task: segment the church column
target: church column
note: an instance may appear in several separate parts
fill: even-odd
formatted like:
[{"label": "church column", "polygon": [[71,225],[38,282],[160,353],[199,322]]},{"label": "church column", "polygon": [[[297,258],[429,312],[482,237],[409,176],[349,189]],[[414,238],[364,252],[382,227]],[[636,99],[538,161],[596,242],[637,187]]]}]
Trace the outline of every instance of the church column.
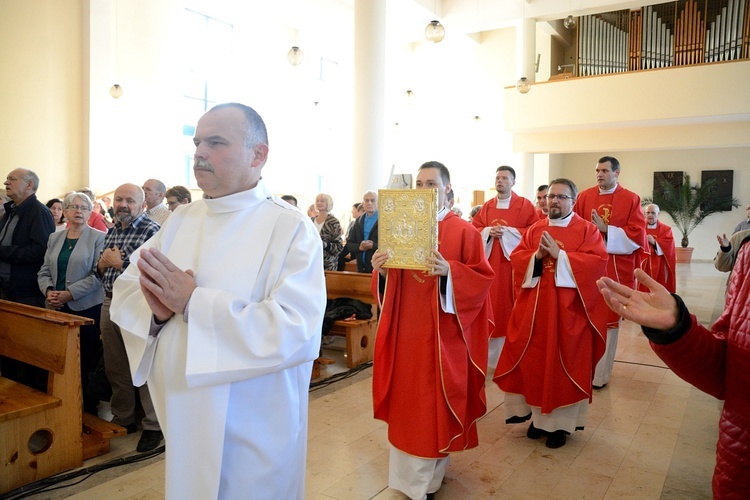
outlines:
[{"label": "church column", "polygon": [[[519,78],[525,76],[531,83],[535,82],[536,50],[536,19],[525,17],[526,9],[524,6],[524,16],[519,23],[516,29],[516,70]],[[517,155],[518,162],[516,191],[520,194],[533,200],[532,195],[535,195],[536,183],[534,160],[534,153],[520,150]],[[534,91],[533,86],[530,92]]]},{"label": "church column", "polygon": [[352,166],[353,170],[352,178],[353,200],[369,189],[376,189],[384,186],[389,171],[385,164],[384,152],[385,146],[385,114],[384,107],[385,85],[386,1],[354,0],[354,137]]}]

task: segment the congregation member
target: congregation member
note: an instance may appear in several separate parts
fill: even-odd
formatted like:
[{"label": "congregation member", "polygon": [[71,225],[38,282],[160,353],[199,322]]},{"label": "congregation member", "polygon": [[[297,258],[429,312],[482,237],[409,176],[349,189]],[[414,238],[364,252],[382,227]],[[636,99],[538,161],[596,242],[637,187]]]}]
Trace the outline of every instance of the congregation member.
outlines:
[{"label": "congregation member", "polygon": [[[606,275],[624,285],[635,288],[634,270],[640,266],[642,253],[648,253],[645,232],[645,220],[640,204],[640,196],[622,187],[618,182],[621,169],[619,161],[611,156],[604,156],[598,160],[595,168],[597,185],[581,192],[574,209],[577,214],[596,225],[604,240],[609,256]],[[608,318],[606,351],[604,356],[597,365],[593,382],[595,388],[600,389],[609,382],[614,363],[619,333],[620,317],[611,311]]]},{"label": "congregation member", "polygon": [[46,204],[46,205],[53,217],[53,220],[55,224],[55,232],[63,231],[67,229],[67,226],[64,214],[63,205],[62,201],[58,198],[51,198]]},{"label": "congregation member", "polygon": [[40,291],[45,294],[48,307],[63,312],[92,319],[95,323],[80,326],[80,369],[84,411],[96,415],[99,401],[87,395],[88,375],[92,369],[97,355],[101,347],[100,330],[100,315],[104,294],[102,284],[96,274],[96,266],[100,255],[104,248],[105,233],[88,225],[89,213],[94,208],[90,198],[84,193],[76,192],[66,196],[62,203],[64,212],[70,226],[66,230],[52,234],[49,238],[43,264],[38,272],[37,280]]},{"label": "congregation member", "polygon": [[298,200],[292,195],[283,195],[282,194],[281,199],[290,204],[296,207],[298,206]]},{"label": "congregation member", "polygon": [[[676,254],[674,239],[671,227],[658,221],[660,210],[657,204],[649,204],[644,209],[646,224],[646,234],[650,255],[644,259],[644,270],[654,279],[672,293],[676,291]],[[641,290],[646,291],[641,286]]]},{"label": "congregation member", "polygon": [[481,205],[476,205],[475,207],[474,205],[470,211],[468,221],[470,222],[474,221],[472,220],[482,207]]},{"label": "congregation member", "polygon": [[165,197],[167,205],[169,211],[172,212],[179,206],[188,204],[192,202],[192,195],[188,188],[177,185],[166,190]]},{"label": "congregation member", "polygon": [[[107,223],[106,217],[98,211],[92,210],[89,216],[88,224],[92,227],[106,233],[111,226],[112,225]],[[79,193],[82,193],[88,196],[92,203],[96,203],[96,198],[92,190],[88,187],[83,187],[78,190]]]},{"label": "congregation member", "polygon": [[149,218],[161,226],[169,216],[171,212],[164,203],[164,199],[166,194],[166,187],[164,183],[156,179],[148,179],[142,187],[145,196],[146,208],[146,213]]},{"label": "congregation member", "polygon": [[546,195],[548,191],[548,185],[545,184],[538,187],[536,191],[536,199],[535,208],[539,219],[543,219],[548,217],[548,204]]},{"label": "congregation member", "polygon": [[318,355],[326,297],[320,238],[310,220],[302,212],[272,194],[261,175],[269,153],[266,125],[254,109],[235,103],[217,105],[199,119],[195,132],[194,175],[206,196],[174,212],[161,230],[131,257],[133,263],[115,283],[112,317],[121,326],[136,384],[148,382],[166,439],[166,499],[256,498],[261,499],[304,499],[309,387],[313,361]]},{"label": "congregation member", "polygon": [[717,240],[719,244],[719,250],[713,260],[715,268],[722,272],[729,272],[733,269],[739,249],[750,237],[750,229],[735,232],[729,239],[726,234],[721,235],[717,235]]},{"label": "congregation member", "polygon": [[[4,184],[7,197],[11,199],[4,204],[5,213],[0,221],[0,299],[44,308],[45,297],[39,289],[37,282],[37,274],[43,263],[48,239],[55,230],[55,224],[51,213],[47,207],[37,199],[36,194],[39,187],[39,178],[35,172],[24,168],[17,168],[8,173]],[[3,376],[42,390],[46,389],[46,372],[34,366],[9,358],[1,357],[0,364]]]},{"label": "congregation member", "polygon": [[333,200],[331,196],[325,193],[321,193],[316,196],[315,205],[317,215],[311,218],[314,226],[318,229],[323,248],[324,270],[336,271],[338,267],[338,258],[343,248],[342,231],[340,223],[336,217],[329,212],[333,209]]},{"label": "congregation member", "polygon": [[378,194],[374,191],[368,190],[363,194],[362,201],[362,206],[364,213],[357,218],[351,230],[347,240],[346,246],[349,251],[356,258],[357,272],[364,273],[372,273],[373,267],[371,261],[374,254],[378,248]]},{"label": "congregation member", "polygon": [[495,185],[497,196],[486,202],[473,218],[472,223],[481,233],[489,263],[494,271],[495,277],[490,293],[493,315],[495,324],[489,346],[488,369],[492,369],[496,366],[504,344],[507,331],[507,323],[515,298],[514,294],[510,256],[517,246],[526,230],[539,219],[533,204],[528,200],[518,195],[512,191],[516,178],[515,170],[509,166],[501,166],[496,169]]},{"label": "congregation member", "polygon": [[750,203],[746,207],[746,218],[742,221],[738,223],[734,229],[733,234],[742,231],[746,230],[750,230]]},{"label": "congregation member", "polygon": [[39,185],[39,177],[32,170],[17,168],[8,174],[4,183],[7,196],[12,200],[4,204],[5,214],[0,221],[0,299],[41,307],[44,307],[44,296],[37,287],[36,276],[43,262],[49,235],[55,231],[54,219],[49,209],[37,199],[36,195]]},{"label": "congregation member", "polygon": [[[97,264],[97,268],[106,294],[102,305],[100,326],[102,338],[105,368],[105,372],[112,388],[111,409],[113,416],[112,422],[126,428],[130,434],[137,430],[136,415],[136,390],[130,372],[129,361],[120,327],[111,317],[111,310],[114,294],[114,283],[130,265],[133,252],[155,234],[160,228],[159,224],[151,220],[145,212],[146,205],[142,188],[134,184],[123,184],[116,189],[114,195],[114,204],[116,223],[106,237],[103,250]],[[140,452],[150,451],[158,446],[163,436],[147,385],[137,388],[144,414],[142,421],[143,430],[136,449]]]},{"label": "congregation member", "polygon": [[676,375],[715,398],[724,401],[718,426],[718,440],[712,485],[714,499],[745,499],[750,488],[750,419],[750,392],[746,389],[750,383],[750,350],[746,349],[750,341],[750,282],[747,278],[750,273],[750,239],[746,239],[739,247],[734,270],[727,292],[724,310],[710,330],[700,324],[695,316],[690,313],[680,297],[671,293],[640,269],[635,271],[635,277],[650,291],[638,292],[605,277],[598,281],[598,285],[609,307],[619,315],[640,325],[654,351]]},{"label": "congregation member", "polygon": [[605,273],[608,257],[607,252],[597,227],[573,212],[578,189],[571,180],[560,178],[549,182],[547,198],[549,207],[548,217],[531,226],[511,256],[517,296],[508,324],[507,338],[493,380],[505,393],[504,410],[507,423],[520,423],[532,419],[526,434],[532,440],[546,435],[546,447],[558,448],[566,444],[567,435],[584,428],[589,404],[592,400],[592,375],[597,362],[604,355],[607,313],[595,281]]},{"label": "congregation member", "polygon": [[389,254],[379,249],[372,258],[373,271],[372,290],[381,305],[381,315],[377,331],[373,367],[373,394],[374,416],[388,424],[389,458],[389,486],[402,492],[412,499],[432,498],[441,485],[452,453],[478,446],[477,421],[487,411],[484,387],[488,340],[491,330],[489,291],[494,274],[484,254],[481,236],[474,228],[445,207],[445,194],[451,190],[449,170],[442,164],[431,160],[420,167],[416,182],[417,189],[438,189],[438,250],[426,259],[429,271],[383,268]]},{"label": "congregation member", "polygon": [[346,230],[343,244],[343,248],[339,256],[339,260],[337,270],[340,271],[345,271],[346,263],[355,259],[356,255],[350,250],[347,244],[352,237],[352,231],[358,217],[364,214],[364,209],[361,203],[353,203],[351,210],[351,219]]}]

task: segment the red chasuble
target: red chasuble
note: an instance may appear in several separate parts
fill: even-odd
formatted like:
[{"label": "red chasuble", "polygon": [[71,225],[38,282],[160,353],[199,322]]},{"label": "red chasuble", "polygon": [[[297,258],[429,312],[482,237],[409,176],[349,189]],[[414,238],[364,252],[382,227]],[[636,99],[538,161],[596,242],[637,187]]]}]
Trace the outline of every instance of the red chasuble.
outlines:
[{"label": "red chasuble", "polygon": [[[507,329],[507,320],[513,305],[514,295],[512,280],[512,268],[510,260],[506,258],[501,247],[498,239],[494,238],[489,259],[490,264],[495,273],[495,279],[490,290],[490,297],[495,325],[495,329],[492,335],[493,338],[505,337]],[[517,228],[522,235],[533,224],[539,220],[534,205],[528,200],[511,192],[511,201],[508,209],[497,209],[497,197],[486,202],[472,220],[472,224],[481,231],[486,227],[492,227],[501,225]]]},{"label": "red chasuble", "polygon": [[[541,408],[542,413],[548,414],[555,409],[591,399],[593,370],[605,351],[607,307],[596,285],[596,280],[605,274],[608,258],[605,246],[597,228],[573,213],[568,227],[550,226],[548,220],[539,221],[529,229],[511,258],[513,267],[517,297],[508,324],[508,335],[493,379],[504,392],[524,395],[528,404]],[[543,272],[534,288],[521,288],[529,264],[537,250],[543,231],[548,231],[568,257],[577,288],[556,287],[555,268],[557,261],[546,255],[542,262]]]},{"label": "red chasuble", "polygon": [[[671,293],[675,293],[676,289],[676,277],[675,272],[676,266],[675,245],[673,235],[671,228],[667,225],[657,221],[657,227],[652,229],[646,227],[646,235],[652,235],[658,244],[664,255],[657,255],[655,247],[650,248],[651,253],[648,259],[644,260],[644,271],[661,284]],[[639,285],[640,291],[648,291],[647,287]]]},{"label": "red chasuble", "polygon": [[[606,276],[630,288],[636,288],[634,270],[640,266],[641,261],[648,253],[648,248],[645,232],[645,219],[641,209],[639,196],[618,184],[614,192],[610,194],[599,195],[599,187],[595,186],[581,192],[574,206],[574,212],[586,220],[591,222],[591,213],[594,209],[607,224],[623,229],[628,238],[642,247],[629,255],[620,255],[610,254]],[[619,320],[619,316],[607,308],[609,324],[615,323]]]},{"label": "red chasuble", "polygon": [[[488,294],[494,275],[486,259],[479,233],[451,211],[438,225],[439,251],[450,265],[456,314],[445,313],[441,307],[439,278],[420,271],[388,269],[381,304],[382,310],[377,331],[373,368],[373,397],[375,418],[388,422],[388,437],[391,444],[401,451],[422,458],[440,458],[451,452],[475,447],[478,443],[476,421],[487,411],[484,387],[488,342],[492,327]],[[374,270],[372,284],[373,295],[378,298],[379,274]]]}]

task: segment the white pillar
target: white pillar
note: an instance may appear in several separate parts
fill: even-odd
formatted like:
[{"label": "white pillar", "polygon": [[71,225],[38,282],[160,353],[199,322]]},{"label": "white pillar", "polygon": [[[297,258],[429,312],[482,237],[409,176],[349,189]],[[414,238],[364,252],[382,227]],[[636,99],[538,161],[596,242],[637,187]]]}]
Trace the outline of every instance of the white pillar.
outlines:
[{"label": "white pillar", "polygon": [[385,116],[384,105],[385,91],[386,1],[354,0],[354,128],[352,192],[353,200],[369,189],[377,189],[385,185],[390,168],[385,164],[384,152],[385,146]]},{"label": "white pillar", "polygon": [[518,78],[525,76],[531,83],[535,82],[536,52],[536,19],[532,18],[521,19],[516,30],[516,67],[518,74]]}]

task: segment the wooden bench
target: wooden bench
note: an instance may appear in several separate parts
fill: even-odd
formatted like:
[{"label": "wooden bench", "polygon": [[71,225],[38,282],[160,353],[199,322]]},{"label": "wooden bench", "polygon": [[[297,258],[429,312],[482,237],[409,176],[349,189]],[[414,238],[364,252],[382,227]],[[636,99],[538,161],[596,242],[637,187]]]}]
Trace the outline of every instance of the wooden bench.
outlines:
[{"label": "wooden bench", "polygon": [[325,271],[327,298],[332,299],[343,297],[349,297],[371,305],[373,313],[372,319],[366,320],[337,320],[329,333],[331,335],[346,336],[347,367],[352,368],[372,360],[377,326],[378,310],[378,305],[370,290],[371,274],[342,271]]},{"label": "wooden bench", "polygon": [[[71,468],[80,467],[84,458],[82,431],[82,409],[80,369],[79,331],[80,325],[89,324],[92,320],[55,311],[0,300],[0,355],[34,365],[49,372],[46,393],[0,376],[0,494]],[[87,420],[98,419],[92,416]]]}]

